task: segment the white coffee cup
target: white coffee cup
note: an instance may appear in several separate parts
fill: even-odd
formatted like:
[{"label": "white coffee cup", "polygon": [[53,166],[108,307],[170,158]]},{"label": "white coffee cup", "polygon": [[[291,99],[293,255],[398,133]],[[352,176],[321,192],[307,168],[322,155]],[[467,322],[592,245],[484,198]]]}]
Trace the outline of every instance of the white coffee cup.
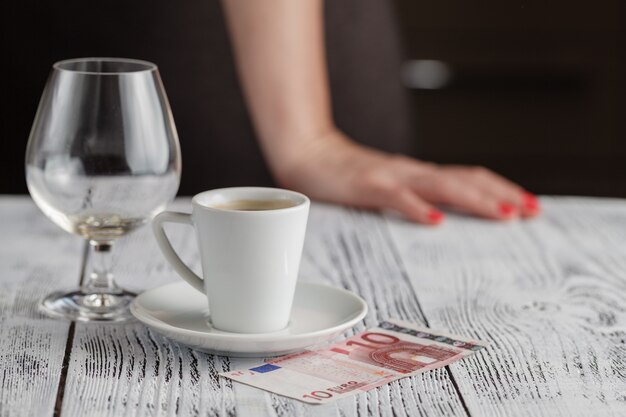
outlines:
[{"label": "white coffee cup", "polygon": [[[310,202],[305,195],[288,190],[254,187],[238,187],[205,191],[192,198],[192,214],[165,211],[156,216],[152,222],[153,230],[159,247],[176,272],[192,286],[207,295],[212,326],[219,330],[242,333],[263,333],[281,330],[288,325],[302,251]],[[203,279],[197,275],[183,263],[174,250],[163,229],[165,222],[191,224],[195,230],[201,259]],[[241,208],[248,203],[250,208]]]}]

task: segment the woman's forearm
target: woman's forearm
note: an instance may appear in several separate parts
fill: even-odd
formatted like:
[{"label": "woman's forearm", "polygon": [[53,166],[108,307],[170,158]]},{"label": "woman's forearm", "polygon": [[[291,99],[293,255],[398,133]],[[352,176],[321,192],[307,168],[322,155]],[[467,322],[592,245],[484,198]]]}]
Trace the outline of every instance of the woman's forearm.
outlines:
[{"label": "woman's forearm", "polygon": [[222,0],[233,45],[240,78],[250,113],[265,156],[274,174],[280,176],[298,157],[310,142],[322,137],[333,128],[325,54],[323,24],[323,0]]}]

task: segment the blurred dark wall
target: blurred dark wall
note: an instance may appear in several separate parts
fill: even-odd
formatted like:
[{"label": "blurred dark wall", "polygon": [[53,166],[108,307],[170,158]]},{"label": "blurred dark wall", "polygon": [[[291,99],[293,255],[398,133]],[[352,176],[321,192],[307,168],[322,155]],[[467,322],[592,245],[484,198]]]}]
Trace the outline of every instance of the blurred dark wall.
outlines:
[{"label": "blurred dark wall", "polygon": [[[538,193],[626,196],[625,89],[626,64],[626,8],[620,0],[604,0],[593,4],[560,0],[554,2],[524,1],[510,3],[487,0],[469,3],[457,1],[420,2],[396,0],[407,60],[440,60],[452,73],[448,81],[436,89],[412,88],[416,132],[411,143],[401,143],[409,130],[400,117],[395,121],[389,106],[381,105],[390,129],[378,131],[342,119],[341,124],[355,131],[363,142],[394,151],[400,150],[438,162],[483,164],[508,176]],[[158,62],[177,122],[184,161],[182,193],[187,194],[221,185],[273,184],[258,147],[240,94],[237,79],[218,0],[173,3],[163,0],[148,2],[84,2],[69,0],[65,2],[14,2],[2,5],[3,37],[3,150],[0,155],[0,193],[24,193],[23,156],[30,127],[51,63],[61,59],[84,56],[125,56]],[[365,44],[357,68],[365,69],[375,58],[366,51],[382,51],[396,57],[391,33],[378,27],[366,37],[359,35],[369,22],[363,4],[380,20],[385,13],[375,1],[331,0],[341,6],[327,16],[356,42]],[[384,83],[372,77],[352,80],[349,70],[334,78],[334,89],[346,96],[364,88],[357,101],[339,100],[335,105],[345,113],[362,102],[366,111],[370,97],[389,97],[377,90]],[[339,60],[351,46],[333,42],[329,52]],[[392,85],[399,81],[400,71],[394,72],[395,62],[383,69]],[[396,89],[386,90],[399,101]],[[344,65],[331,63],[337,71]]]},{"label": "blurred dark wall", "polygon": [[443,0],[432,2],[400,0],[398,4],[409,58],[441,60],[450,67],[452,75],[446,86],[436,90],[413,89],[421,157],[441,162],[483,164],[541,193],[626,196],[626,3],[619,0],[603,0],[595,3],[561,0],[548,2],[535,0],[508,2],[493,0],[470,2]]}]

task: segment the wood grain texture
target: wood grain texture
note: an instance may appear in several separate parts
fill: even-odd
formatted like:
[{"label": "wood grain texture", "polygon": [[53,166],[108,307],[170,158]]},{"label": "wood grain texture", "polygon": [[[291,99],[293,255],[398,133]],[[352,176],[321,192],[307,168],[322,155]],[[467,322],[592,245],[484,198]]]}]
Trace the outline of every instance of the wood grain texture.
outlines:
[{"label": "wood grain texture", "polygon": [[[425,228],[394,219],[318,204],[313,206],[301,270],[301,280],[325,282],[355,291],[367,300],[371,311],[355,332],[374,325],[381,319],[396,317],[491,341],[491,346],[480,354],[440,370],[410,378],[322,407],[310,406],[218,377],[218,372],[252,366],[257,360],[217,357],[192,350],[164,338],[136,322],[123,325],[76,325],[72,343],[61,416],[236,416],[435,416],[439,415],[478,416],[626,416],[626,202],[617,200],[545,198],[546,215],[534,221],[497,224],[453,215],[442,228]],[[53,413],[68,332],[68,323],[43,318],[36,309],[38,298],[53,290],[78,284],[82,241],[66,234],[41,215],[28,199],[0,198],[0,262],[0,416],[45,416]],[[147,228],[121,242],[114,253],[118,281],[124,286],[142,290],[178,280],[156,247]],[[182,256],[197,269],[199,264],[195,241],[184,226],[172,226],[171,236]],[[176,203],[187,210],[187,200]]]},{"label": "wood grain texture", "polygon": [[55,404],[68,333],[69,323],[45,318],[38,310],[38,302],[45,295],[53,291],[79,285],[83,242],[61,230],[42,214],[28,198],[3,196],[0,200],[0,321],[0,416],[52,416]]},{"label": "wood grain texture", "polygon": [[544,216],[534,221],[499,224],[452,215],[444,227],[424,228],[395,219],[389,219],[390,230],[430,326],[490,341],[492,345],[483,353],[452,365],[451,369],[472,416],[626,416],[626,201],[568,198],[544,198]]},{"label": "wood grain texture", "polygon": [[[168,340],[137,322],[119,325],[77,324],[69,365],[65,397],[62,409],[62,416],[152,416],[235,415],[235,402],[231,382],[223,378],[218,377],[218,373],[229,369],[229,360],[198,352]],[[178,280],[158,249],[150,231],[147,227],[130,236],[117,242],[113,254],[113,268],[118,284],[126,288],[140,291]],[[191,228],[175,225],[169,231],[173,243],[183,258],[192,266],[198,268],[199,261]],[[188,208],[188,201],[184,200],[173,206],[173,209]]]},{"label": "wood grain texture", "polygon": [[[124,325],[77,325],[67,378],[66,392],[62,416],[176,416],[363,416],[367,415],[384,416],[466,416],[465,410],[445,369],[402,380],[376,390],[326,406],[311,406],[218,377],[218,372],[252,366],[260,361],[252,359],[223,358],[194,351],[164,338],[137,323]],[[355,212],[330,206],[313,205],[301,269],[301,279],[328,283],[350,289],[365,298],[370,307],[369,316],[355,330],[359,331],[376,324],[381,318],[398,317],[422,323],[421,314],[412,290],[391,249],[383,219],[375,215]],[[149,231],[143,230],[119,244],[117,252],[116,271],[121,284],[145,289],[178,279],[160,254]],[[169,230],[175,248],[188,262],[197,268],[199,261],[194,239],[185,225]],[[177,206],[189,209],[187,201],[180,201]]]}]

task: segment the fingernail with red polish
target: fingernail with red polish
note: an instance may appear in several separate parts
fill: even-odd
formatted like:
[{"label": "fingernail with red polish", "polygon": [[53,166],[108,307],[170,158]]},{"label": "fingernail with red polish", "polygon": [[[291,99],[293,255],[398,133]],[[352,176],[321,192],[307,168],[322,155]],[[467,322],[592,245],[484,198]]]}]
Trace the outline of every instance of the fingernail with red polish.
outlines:
[{"label": "fingernail with red polish", "polygon": [[499,210],[502,215],[506,217],[510,217],[517,213],[516,207],[508,203],[501,203],[499,207]]},{"label": "fingernail with red polish", "polygon": [[538,199],[534,194],[526,192],[524,195],[523,199],[523,207],[529,211],[539,211],[540,209],[540,204]]},{"label": "fingernail with red polish", "polygon": [[428,214],[428,219],[429,219],[431,223],[436,224],[441,223],[445,217],[443,213],[437,210],[433,209]]}]

